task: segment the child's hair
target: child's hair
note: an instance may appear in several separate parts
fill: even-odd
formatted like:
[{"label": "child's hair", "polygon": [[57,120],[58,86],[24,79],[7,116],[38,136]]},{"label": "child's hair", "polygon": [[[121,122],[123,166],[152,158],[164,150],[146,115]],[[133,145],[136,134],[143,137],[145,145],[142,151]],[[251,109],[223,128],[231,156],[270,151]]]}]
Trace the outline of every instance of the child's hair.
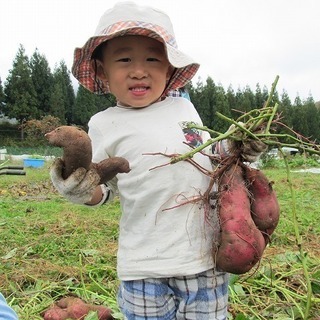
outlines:
[{"label": "child's hair", "polygon": [[86,88],[92,92],[99,94],[104,94],[109,93],[108,83],[102,81],[96,77],[96,71],[92,66],[92,60],[102,59],[102,53],[103,45],[109,40],[113,38],[128,35],[137,35],[150,37],[159,41],[164,45],[168,60],[175,69],[163,93],[164,97],[169,91],[183,86],[191,80],[199,68],[199,64],[190,57],[178,49],[172,25],[169,17],[163,11],[146,6],[139,6],[132,2],[121,2],[116,4],[113,8],[107,10],[101,18],[95,33],[85,44],[82,48],[75,48],[74,61],[72,68],[72,72],[76,79]]}]

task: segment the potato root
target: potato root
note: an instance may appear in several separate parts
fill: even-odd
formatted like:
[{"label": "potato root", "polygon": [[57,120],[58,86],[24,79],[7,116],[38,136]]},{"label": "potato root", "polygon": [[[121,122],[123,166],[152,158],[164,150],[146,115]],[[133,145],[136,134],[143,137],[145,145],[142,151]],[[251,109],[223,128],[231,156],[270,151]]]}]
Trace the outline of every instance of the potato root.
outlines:
[{"label": "potato root", "polygon": [[261,258],[266,245],[265,239],[262,234],[258,229],[252,219],[250,211],[250,202],[248,192],[243,175],[243,170],[241,166],[237,165],[232,165],[229,169],[224,172],[220,180],[219,193],[219,214],[221,231],[220,244],[216,253],[216,267],[220,270],[236,274],[241,274],[249,271]]},{"label": "potato root", "polygon": [[262,171],[253,168],[245,167],[245,178],[248,183],[248,188],[251,194],[251,212],[252,218],[258,229],[264,231],[269,235],[271,235],[276,227],[279,221],[280,209],[276,194],[272,187],[272,184],[267,178]]},{"label": "potato root", "polygon": [[62,173],[62,177],[65,179],[77,169],[83,167],[88,170],[93,168],[96,169],[100,177],[100,184],[106,182],[114,177],[119,173],[127,173],[131,170],[128,161],[121,157],[115,157],[106,159],[98,163],[92,163],[92,150],[91,141],[87,133],[83,130],[77,127],[71,126],[61,126],[50,132],[45,134],[46,139],[48,140],[50,144],[63,148],[63,154],[62,159],[64,163],[64,167]]}]

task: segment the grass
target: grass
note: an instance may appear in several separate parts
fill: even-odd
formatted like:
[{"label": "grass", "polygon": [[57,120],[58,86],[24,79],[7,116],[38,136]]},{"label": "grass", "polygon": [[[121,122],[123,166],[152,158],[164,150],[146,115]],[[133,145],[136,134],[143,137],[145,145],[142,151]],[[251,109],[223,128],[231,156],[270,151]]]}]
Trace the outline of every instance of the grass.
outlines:
[{"label": "grass", "polygon": [[[19,315],[22,320],[33,320],[42,319],[41,313],[62,296],[73,294],[93,303],[104,304],[112,308],[117,319],[121,319],[116,300],[118,281],[116,273],[116,256],[120,210],[118,200],[101,208],[88,208],[71,204],[56,193],[50,182],[48,170],[49,163],[44,169],[26,168],[26,176],[0,176],[0,290]],[[307,285],[301,261],[305,259],[312,289],[309,319],[320,319],[318,308],[320,304],[320,228],[319,224],[320,202],[319,191],[320,175],[308,173],[291,172],[291,180],[296,201],[297,222],[301,238],[301,245],[306,258],[301,259],[300,250],[294,230],[292,198],[288,185],[286,172],[283,166],[263,170],[273,183],[281,206],[281,216],[279,225],[274,234],[271,245],[267,248],[258,268],[247,274],[239,276],[232,276],[229,288],[230,296],[229,319],[241,320],[258,319],[304,319],[307,301]]]}]

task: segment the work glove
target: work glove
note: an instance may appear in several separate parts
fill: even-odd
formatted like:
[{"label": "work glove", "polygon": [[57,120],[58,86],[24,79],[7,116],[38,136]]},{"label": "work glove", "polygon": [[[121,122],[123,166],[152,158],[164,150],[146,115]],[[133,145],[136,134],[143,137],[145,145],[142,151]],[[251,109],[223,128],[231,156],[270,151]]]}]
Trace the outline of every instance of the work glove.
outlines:
[{"label": "work glove", "polygon": [[99,185],[100,177],[95,169],[86,170],[85,168],[79,168],[72,173],[65,181],[62,177],[63,161],[61,158],[57,158],[53,163],[50,170],[50,176],[53,184],[57,191],[68,200],[73,203],[79,204],[83,204],[88,203],[91,199],[93,195],[95,188]]},{"label": "work glove", "polygon": [[[229,152],[232,154],[240,153],[240,154],[244,160],[250,162],[254,162],[258,159],[261,154],[267,150],[267,146],[263,141],[255,139],[248,137],[244,138],[246,139],[240,141],[236,141],[232,139],[228,139],[227,141]],[[229,128],[227,132],[229,132],[235,129],[236,127],[233,123]],[[263,129],[261,129],[254,132],[253,131],[254,134],[261,133]],[[243,126],[244,125],[241,121],[237,123]],[[240,136],[243,132],[239,131]],[[239,133],[235,133],[236,136]]]}]

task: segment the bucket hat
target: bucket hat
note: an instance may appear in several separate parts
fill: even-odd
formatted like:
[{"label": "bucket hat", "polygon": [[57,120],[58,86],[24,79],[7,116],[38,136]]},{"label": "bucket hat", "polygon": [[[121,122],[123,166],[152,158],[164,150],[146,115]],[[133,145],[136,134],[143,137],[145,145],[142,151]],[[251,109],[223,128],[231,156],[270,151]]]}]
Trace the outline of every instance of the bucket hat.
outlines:
[{"label": "bucket hat", "polygon": [[172,24],[168,15],[160,10],[146,6],[142,6],[138,5],[133,2],[120,2],[103,14],[95,31],[94,36],[90,37],[82,48],[76,48],[74,54],[74,60],[72,68],[72,72],[78,82],[90,91],[97,94],[105,94],[110,93],[107,83],[100,81],[96,76],[91,64],[92,56],[97,47],[104,42],[116,37],[127,35],[138,35],[150,37],[162,42],[165,48],[168,60],[175,69],[167,85],[163,95],[167,95],[168,91],[182,87],[190,81],[198,70],[199,66],[191,57],[179,50],[176,41]]}]

